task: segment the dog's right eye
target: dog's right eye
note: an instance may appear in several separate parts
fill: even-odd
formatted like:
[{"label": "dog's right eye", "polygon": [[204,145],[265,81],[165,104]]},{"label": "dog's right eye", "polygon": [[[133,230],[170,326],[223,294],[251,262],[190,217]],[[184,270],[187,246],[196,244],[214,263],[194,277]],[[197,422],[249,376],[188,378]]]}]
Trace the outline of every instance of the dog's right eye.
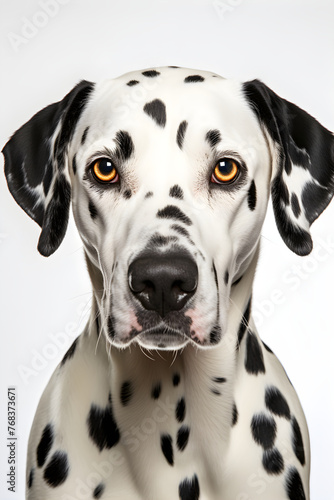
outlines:
[{"label": "dog's right eye", "polygon": [[111,160],[107,158],[100,158],[95,160],[91,167],[91,170],[96,180],[103,183],[117,183],[119,179],[119,175]]},{"label": "dog's right eye", "polygon": [[238,176],[240,171],[240,167],[238,163],[234,160],[229,158],[222,158],[217,162],[211,177],[211,182],[218,184],[229,184],[236,180]]}]

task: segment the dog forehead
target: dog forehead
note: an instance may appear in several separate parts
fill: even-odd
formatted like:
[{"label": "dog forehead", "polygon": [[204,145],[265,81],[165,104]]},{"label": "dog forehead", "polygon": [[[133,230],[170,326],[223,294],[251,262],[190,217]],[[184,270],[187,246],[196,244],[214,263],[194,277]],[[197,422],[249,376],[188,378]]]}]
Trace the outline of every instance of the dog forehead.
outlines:
[{"label": "dog forehead", "polygon": [[[105,80],[97,84],[82,119],[84,126],[96,127],[101,133],[121,129],[138,131],[138,124],[149,125],[156,125],[157,129],[176,130],[182,121],[187,121],[188,126],[195,127],[201,132],[216,129],[225,130],[230,134],[236,133],[239,139],[248,137],[259,133],[259,125],[243,94],[241,83],[234,80],[229,80],[209,72],[179,68],[164,67],[148,70],[131,72],[114,79]],[[148,133],[151,129],[147,127],[142,132]]]}]

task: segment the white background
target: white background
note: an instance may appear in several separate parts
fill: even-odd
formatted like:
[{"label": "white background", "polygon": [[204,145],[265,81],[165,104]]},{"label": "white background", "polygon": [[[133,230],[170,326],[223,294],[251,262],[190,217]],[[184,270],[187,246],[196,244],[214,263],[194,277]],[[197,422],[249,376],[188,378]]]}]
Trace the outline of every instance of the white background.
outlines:
[{"label": "white background", "polygon": [[[242,80],[260,78],[276,92],[305,109],[329,129],[334,130],[334,67],[333,60],[334,38],[334,2],[317,1],[205,0],[145,0],[109,1],[49,0],[49,15],[42,6],[43,1],[17,0],[6,4],[1,16],[1,144],[39,109],[62,98],[81,78],[95,81],[133,70],[166,65],[175,65],[214,71],[224,76]],[[1,220],[0,225],[1,305],[0,468],[0,500],[23,499],[25,458],[29,430],[40,395],[56,365],[84,323],[90,304],[90,289],[79,238],[72,222],[61,248],[49,259],[41,258],[36,249],[39,229],[11,198],[2,175],[0,181]],[[311,482],[313,499],[329,500],[333,498],[333,364],[334,204],[314,224],[312,231],[316,252],[307,258],[296,257],[284,245],[277,232],[270,207],[262,234],[262,253],[255,285],[254,310],[260,334],[280,358],[299,394],[309,425],[312,448],[312,471]],[[8,470],[6,444],[6,391],[10,385],[16,386],[18,397],[18,435],[19,473],[17,494],[7,492],[5,475]]]}]

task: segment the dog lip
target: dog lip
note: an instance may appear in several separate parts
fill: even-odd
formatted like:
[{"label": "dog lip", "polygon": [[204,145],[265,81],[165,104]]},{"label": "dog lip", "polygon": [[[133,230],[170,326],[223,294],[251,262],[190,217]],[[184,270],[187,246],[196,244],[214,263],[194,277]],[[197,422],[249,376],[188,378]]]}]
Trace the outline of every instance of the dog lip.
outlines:
[{"label": "dog lip", "polygon": [[166,348],[175,348],[184,346],[190,339],[185,333],[177,329],[168,326],[164,324],[161,324],[154,327],[144,330],[140,332],[136,335],[136,340],[145,347]]},{"label": "dog lip", "polygon": [[172,327],[164,323],[155,326],[138,332],[138,336],[142,335],[149,336],[158,336],[170,338],[173,337],[188,337],[185,333],[178,329]]},{"label": "dog lip", "polygon": [[208,341],[202,342],[188,334],[177,329],[169,327],[166,325],[159,325],[139,332],[135,337],[131,338],[144,348],[149,349],[174,350],[182,348],[189,343],[196,346],[198,348],[206,348],[211,347]]}]

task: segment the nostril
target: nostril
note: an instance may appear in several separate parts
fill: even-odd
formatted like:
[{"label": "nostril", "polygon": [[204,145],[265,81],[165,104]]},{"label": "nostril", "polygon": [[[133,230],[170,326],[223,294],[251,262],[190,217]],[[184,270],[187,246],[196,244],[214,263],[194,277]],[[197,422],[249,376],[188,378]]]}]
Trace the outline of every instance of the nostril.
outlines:
[{"label": "nostril", "polygon": [[171,297],[173,301],[174,299],[175,304],[178,305],[185,299],[188,297],[189,293],[189,292],[184,291],[180,286],[174,285],[173,284],[171,291]]},{"label": "nostril", "polygon": [[194,273],[187,278],[186,279],[177,281],[176,284],[182,291],[183,292],[190,293],[197,289],[197,275],[198,274]]},{"label": "nostril", "polygon": [[155,290],[155,287],[152,281],[148,280],[144,280],[139,277],[138,277],[133,273],[129,273],[129,286],[132,292],[137,293],[143,293],[147,294]]}]

